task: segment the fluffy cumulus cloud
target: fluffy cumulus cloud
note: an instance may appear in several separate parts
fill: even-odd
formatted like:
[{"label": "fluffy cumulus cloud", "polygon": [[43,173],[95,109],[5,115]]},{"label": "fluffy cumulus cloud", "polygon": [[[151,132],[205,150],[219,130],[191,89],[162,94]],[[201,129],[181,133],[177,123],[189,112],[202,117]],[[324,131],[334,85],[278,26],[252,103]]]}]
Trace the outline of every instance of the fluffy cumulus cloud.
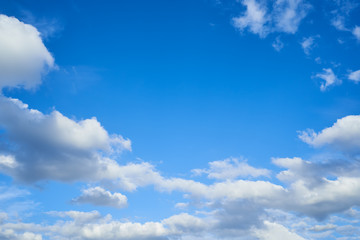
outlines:
[{"label": "fluffy cumulus cloud", "polygon": [[319,73],[314,76],[317,78],[319,78],[323,80],[321,83],[320,88],[321,91],[325,91],[329,86],[335,85],[341,83],[341,82],[334,73],[332,69],[330,68],[324,68],[322,73]]},{"label": "fluffy cumulus cloud", "polygon": [[92,188],[85,189],[82,191],[82,195],[72,200],[73,203],[86,203],[99,206],[107,206],[117,208],[122,208],[127,206],[127,197],[124,195],[120,193],[112,193],[100,187],[94,187]]},{"label": "fluffy cumulus cloud", "polygon": [[360,154],[360,115],[350,115],[337,120],[331,127],[326,128],[321,131],[317,133],[311,129],[306,131],[301,132],[299,136],[301,140],[315,147],[319,147],[327,145],[339,150],[343,151],[347,153]]},{"label": "fluffy cumulus cloud", "polygon": [[351,72],[348,76],[348,79],[353,81],[356,82],[360,82],[360,70],[355,71]]},{"label": "fluffy cumulus cloud", "polygon": [[246,9],[240,16],[233,18],[233,26],[241,31],[247,30],[262,37],[266,37],[270,32],[280,32],[292,34],[296,33],[301,22],[306,16],[310,8],[309,4],[302,0],[278,0],[274,2],[272,6],[268,6],[267,1],[249,0],[242,0],[241,2]]},{"label": "fluffy cumulus cloud", "polygon": [[49,114],[44,114],[36,110],[30,108],[19,100],[5,97],[0,97],[0,107],[3,111],[0,115],[0,128],[5,131],[4,135],[6,139],[3,143],[5,146],[1,152],[0,159],[0,171],[12,176],[17,179],[26,182],[32,182],[45,179],[51,179],[65,181],[70,181],[95,178],[99,177],[99,171],[105,171],[109,164],[102,155],[120,151],[125,149],[130,150],[130,141],[125,139],[118,135],[109,135],[107,132],[95,118],[78,121],[70,119],[55,110]]},{"label": "fluffy cumulus cloud", "polygon": [[1,14],[0,19],[0,89],[4,87],[17,87],[21,86],[28,89],[37,86],[41,81],[41,76],[47,72],[50,69],[54,67],[54,60],[52,56],[44,45],[37,29],[30,25],[24,23],[13,17],[9,17]]}]

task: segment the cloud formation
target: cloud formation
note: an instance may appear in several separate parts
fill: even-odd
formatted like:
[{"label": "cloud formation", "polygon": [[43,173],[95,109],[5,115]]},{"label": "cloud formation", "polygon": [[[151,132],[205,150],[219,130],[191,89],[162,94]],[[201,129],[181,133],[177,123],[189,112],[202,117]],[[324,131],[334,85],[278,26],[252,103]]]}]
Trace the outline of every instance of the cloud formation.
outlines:
[{"label": "cloud formation", "polygon": [[62,181],[89,180],[98,178],[101,171],[105,171],[108,166],[108,161],[104,157],[104,155],[125,150],[131,150],[131,145],[130,140],[125,139],[119,135],[109,135],[107,132],[95,118],[78,121],[67,118],[58,111],[54,111],[49,114],[44,114],[36,110],[30,108],[18,99],[7,98],[0,96],[0,108],[4,114],[0,114],[0,128],[4,130],[4,135],[7,139],[3,143],[5,146],[0,155],[0,171],[9,175],[20,181],[27,182],[33,182],[41,180],[50,179]]},{"label": "cloud formation", "polygon": [[262,39],[272,32],[279,32],[291,34],[296,33],[301,22],[306,16],[310,8],[309,4],[302,0],[276,0],[271,8],[269,8],[266,1],[250,0],[242,0],[241,3],[247,9],[241,15],[232,19],[234,27],[241,31],[248,29],[251,33],[259,35]]},{"label": "cloud formation", "polygon": [[348,79],[353,81],[356,82],[360,82],[360,70],[355,71],[351,72],[348,76]]},{"label": "cloud formation", "polygon": [[331,127],[329,127],[324,129],[317,133],[313,130],[302,131],[299,136],[300,139],[312,146],[317,147],[325,146],[327,145],[347,153],[358,154],[360,153],[360,115],[350,115],[337,120]]},{"label": "cloud formation", "polygon": [[353,34],[358,41],[360,41],[360,26],[355,26],[353,30],[352,31]]},{"label": "cloud formation", "polygon": [[196,175],[207,174],[209,179],[217,179],[221,180],[230,179],[235,179],[239,177],[246,177],[251,176],[249,177],[270,176],[270,171],[266,169],[258,169],[253,167],[249,165],[245,162],[241,162],[235,158],[231,158],[220,161],[214,161],[209,163],[210,169],[195,169],[191,171]]},{"label": "cloud formation", "polygon": [[24,23],[15,18],[0,14],[0,89],[7,87],[23,87],[27,89],[31,89],[40,84],[42,75],[54,67],[54,59],[43,43],[39,32],[33,26]]},{"label": "cloud formation", "polygon": [[302,42],[301,41],[301,45],[306,55],[309,55],[310,54],[310,50],[313,48],[314,44],[314,39],[315,41],[314,37],[307,37],[309,38],[304,38]]},{"label": "cloud formation", "polygon": [[82,194],[78,197],[72,200],[73,203],[79,203],[81,204],[86,203],[98,206],[107,206],[117,208],[123,208],[127,206],[127,198],[126,196],[121,194],[122,193],[112,193],[100,187],[92,187],[94,188],[90,188],[82,190]]},{"label": "cloud formation", "polygon": [[338,84],[341,82],[334,73],[332,69],[330,68],[324,68],[323,71],[323,73],[319,73],[314,76],[317,78],[319,78],[323,80],[323,81],[321,84],[320,89],[321,91],[325,91],[328,87],[333,85]]}]

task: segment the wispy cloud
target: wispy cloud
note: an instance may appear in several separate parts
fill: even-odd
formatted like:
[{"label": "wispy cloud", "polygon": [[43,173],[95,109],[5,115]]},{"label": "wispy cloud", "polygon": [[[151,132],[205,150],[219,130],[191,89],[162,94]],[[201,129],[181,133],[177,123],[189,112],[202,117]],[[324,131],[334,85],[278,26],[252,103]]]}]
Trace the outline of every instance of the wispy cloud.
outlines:
[{"label": "wispy cloud", "polygon": [[319,73],[314,76],[317,78],[319,78],[323,80],[323,81],[321,84],[320,89],[321,91],[325,91],[329,86],[335,85],[341,83],[340,79],[338,79],[331,68],[324,68],[323,71],[323,73]]}]

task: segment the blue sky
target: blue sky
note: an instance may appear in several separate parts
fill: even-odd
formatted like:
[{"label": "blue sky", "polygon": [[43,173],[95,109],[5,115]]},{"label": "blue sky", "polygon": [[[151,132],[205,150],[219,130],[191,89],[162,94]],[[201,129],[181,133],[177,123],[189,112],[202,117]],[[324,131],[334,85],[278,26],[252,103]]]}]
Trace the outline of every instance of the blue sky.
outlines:
[{"label": "blue sky", "polygon": [[360,223],[360,112],[360,16],[360,2],[348,0],[324,0],[320,1],[288,0],[105,1],[17,1],[3,0],[0,6],[0,239],[176,239],[185,240],[208,239],[290,239],[358,239]]}]

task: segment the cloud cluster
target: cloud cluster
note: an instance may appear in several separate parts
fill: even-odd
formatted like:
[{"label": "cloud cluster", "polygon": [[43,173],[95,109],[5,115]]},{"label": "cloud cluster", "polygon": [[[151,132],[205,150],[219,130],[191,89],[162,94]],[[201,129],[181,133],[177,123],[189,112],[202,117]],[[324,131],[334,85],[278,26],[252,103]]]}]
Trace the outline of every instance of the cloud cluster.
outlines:
[{"label": "cloud cluster", "polygon": [[262,38],[266,37],[270,32],[281,32],[291,34],[296,33],[301,22],[306,16],[311,6],[303,0],[275,0],[272,6],[268,6],[267,1],[251,0],[242,0],[241,3],[246,9],[244,13],[239,16],[232,19],[234,27],[241,31],[248,29],[251,32],[258,35]]}]

